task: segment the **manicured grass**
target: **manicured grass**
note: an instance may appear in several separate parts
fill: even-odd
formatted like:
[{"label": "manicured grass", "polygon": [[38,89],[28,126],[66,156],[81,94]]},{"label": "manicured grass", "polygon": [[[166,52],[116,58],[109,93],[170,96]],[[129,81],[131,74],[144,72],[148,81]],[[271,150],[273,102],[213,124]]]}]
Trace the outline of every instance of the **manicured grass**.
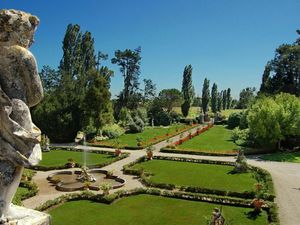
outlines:
[{"label": "manicured grass", "polygon": [[[206,218],[210,218],[212,211],[215,207],[221,207],[220,205],[212,204],[208,203],[168,198],[166,197],[146,195],[139,195],[135,196],[127,197],[119,200],[110,205],[88,201],[85,200],[68,202],[58,207],[53,209],[49,212],[52,217],[52,225],[64,225],[68,224],[77,225],[140,225],[181,225],[185,224],[192,225],[207,225]],[[222,211],[227,222],[231,225],[267,225],[267,215],[264,211],[255,219],[246,218],[251,209],[231,206],[222,206]]]},{"label": "manicured grass", "polygon": [[[175,124],[168,127],[157,127],[151,128],[153,127],[147,127],[144,131],[140,133],[130,134],[125,134],[121,136],[117,139],[118,142],[119,140],[119,145],[122,147],[137,147],[137,138],[141,138],[142,142],[142,145],[147,145],[147,143],[156,142],[159,140],[163,140],[168,138],[169,137],[165,135],[167,134],[171,134],[170,135],[180,132],[182,129],[190,127],[190,126],[182,124]],[[102,144],[110,146],[114,146],[116,144],[116,139],[109,139],[111,140],[101,141],[94,144]],[[178,130],[177,132],[175,131]]]},{"label": "manicured grass", "polygon": [[289,162],[300,163],[300,152],[286,153],[280,152],[276,152],[278,153],[268,154],[261,156],[261,157],[263,160],[272,161]]},{"label": "manicured grass", "polygon": [[154,175],[149,178],[155,183],[163,183],[172,184],[180,186],[189,186],[205,188],[217,190],[238,192],[253,191],[256,180],[252,177],[252,173],[234,174],[229,173],[233,170],[233,166],[220,165],[199,163],[181,162],[174,161],[168,160],[153,160],[133,165],[133,169],[144,168],[145,172],[149,172]]},{"label": "manicured grass", "polygon": [[[52,150],[49,152],[43,152],[42,159],[42,160],[39,164],[39,166],[50,167],[56,167],[65,165],[68,161],[68,159],[72,158],[75,162],[80,164],[81,165],[83,164],[84,156],[83,157],[83,152],[70,151],[62,150]],[[87,152],[87,165],[94,165],[103,163],[108,161],[112,161],[115,157],[112,155],[91,153]]]},{"label": "manicured grass", "polygon": [[177,149],[184,150],[200,151],[209,152],[232,153],[236,151],[237,150],[239,146],[234,143],[231,139],[231,136],[232,130],[228,129],[224,126],[220,125],[215,125],[215,126],[211,128],[207,131],[189,140],[178,146],[177,145]]}]

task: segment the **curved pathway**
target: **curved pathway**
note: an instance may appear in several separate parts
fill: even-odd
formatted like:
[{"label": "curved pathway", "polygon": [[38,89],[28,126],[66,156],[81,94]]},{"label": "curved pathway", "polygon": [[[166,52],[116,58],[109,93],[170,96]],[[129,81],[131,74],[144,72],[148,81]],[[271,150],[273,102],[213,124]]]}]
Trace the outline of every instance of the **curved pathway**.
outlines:
[{"label": "curved pathway", "polygon": [[[258,157],[254,157],[248,160],[249,164],[260,167],[269,171],[272,176],[276,194],[276,198],[275,200],[279,208],[279,214],[281,225],[300,225],[300,164],[293,163],[262,161]],[[26,208],[35,208],[48,200],[51,200],[66,193],[63,192],[59,192],[46,180],[47,176],[56,171],[50,171],[44,172],[38,171],[36,175],[32,178],[38,185],[40,190],[37,195],[24,201],[23,202]],[[127,183],[122,188],[111,191],[115,191],[125,189],[127,190],[143,186],[139,181],[137,177],[123,174],[122,170],[124,165],[128,164],[145,155],[145,150],[123,150],[121,151],[130,153],[129,157],[116,162],[103,168],[106,170],[111,170],[117,175],[125,179]],[[234,157],[225,157],[207,156],[193,155],[169,153],[165,153],[159,152],[159,149],[169,144],[167,141],[163,141],[153,146],[155,147],[154,155],[163,156],[180,157],[200,159],[206,159],[224,161],[235,161]],[[98,150],[115,151],[112,149],[86,146],[79,146],[69,145],[54,145],[61,147],[71,147],[89,150]],[[179,135],[170,139],[176,141],[180,139]],[[190,131],[194,132],[198,128],[194,128]],[[188,130],[184,135],[185,136],[189,134]]]}]

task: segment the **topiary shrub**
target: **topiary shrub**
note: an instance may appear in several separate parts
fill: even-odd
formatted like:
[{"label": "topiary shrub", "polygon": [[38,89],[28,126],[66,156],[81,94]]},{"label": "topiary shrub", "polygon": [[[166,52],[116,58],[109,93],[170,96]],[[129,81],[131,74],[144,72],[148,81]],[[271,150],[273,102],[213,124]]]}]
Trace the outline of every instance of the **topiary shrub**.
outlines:
[{"label": "topiary shrub", "polygon": [[242,115],[242,113],[234,113],[230,114],[230,115],[228,119],[227,126],[229,129],[233,129],[239,126],[240,124],[241,119]]},{"label": "topiary shrub", "polygon": [[102,134],[105,136],[106,136],[111,139],[114,138],[116,138],[120,136],[125,133],[125,130],[117,124],[113,124],[111,125],[105,125],[102,130]]}]

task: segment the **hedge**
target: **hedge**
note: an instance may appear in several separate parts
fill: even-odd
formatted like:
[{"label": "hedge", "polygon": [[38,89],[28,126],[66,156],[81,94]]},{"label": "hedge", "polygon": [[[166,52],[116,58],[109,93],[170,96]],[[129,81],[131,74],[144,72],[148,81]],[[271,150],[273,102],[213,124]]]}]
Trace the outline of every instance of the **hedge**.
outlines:
[{"label": "hedge", "polygon": [[[140,163],[147,160],[145,156],[144,156],[129,164],[123,167],[123,173],[127,174],[140,176],[142,183],[146,185],[146,186],[159,188],[171,190],[178,189],[183,191],[201,193],[226,196],[242,198],[248,199],[256,197],[254,192],[243,192],[243,193],[227,191],[210,189],[190,186],[177,186],[173,184],[159,183],[152,182],[149,178],[150,178],[151,174],[147,173],[140,169],[138,170],[130,168],[135,164]],[[274,191],[271,175],[267,171],[257,167],[250,166],[250,170],[257,173],[269,192],[265,200],[274,201],[275,196]],[[158,156],[154,156],[153,159],[159,160],[182,161],[180,162],[200,163],[221,165],[234,166],[235,164],[234,162],[218,161],[201,159],[185,158],[176,157]]]},{"label": "hedge", "polygon": [[[172,191],[162,190],[151,188],[138,188],[131,190],[121,190],[109,195],[95,194],[89,191],[85,191],[78,193],[67,194],[59,197],[53,200],[49,200],[40,206],[35,210],[44,211],[48,210],[57,205],[70,201],[84,200],[88,200],[101,203],[110,204],[116,200],[124,197],[141,194],[146,194],[159,196],[180,199],[195,201],[199,201],[232,206],[239,207],[243,207],[252,208],[251,201],[248,200],[229,197],[210,195],[195,193],[189,193],[178,191]],[[270,224],[277,225],[279,224],[278,219],[277,207],[274,203],[266,202],[262,207],[267,213]]]}]

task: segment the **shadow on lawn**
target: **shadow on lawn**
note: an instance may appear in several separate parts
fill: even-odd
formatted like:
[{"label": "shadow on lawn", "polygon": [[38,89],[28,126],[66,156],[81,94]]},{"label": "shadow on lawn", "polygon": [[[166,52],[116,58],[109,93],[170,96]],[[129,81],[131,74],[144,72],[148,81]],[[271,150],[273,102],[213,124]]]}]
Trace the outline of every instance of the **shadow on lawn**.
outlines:
[{"label": "shadow on lawn", "polygon": [[247,214],[245,211],[244,215],[245,213],[245,217],[246,215],[248,219],[255,220],[259,217],[261,216],[261,212],[258,212],[254,210],[251,210],[253,211],[249,211]]}]

